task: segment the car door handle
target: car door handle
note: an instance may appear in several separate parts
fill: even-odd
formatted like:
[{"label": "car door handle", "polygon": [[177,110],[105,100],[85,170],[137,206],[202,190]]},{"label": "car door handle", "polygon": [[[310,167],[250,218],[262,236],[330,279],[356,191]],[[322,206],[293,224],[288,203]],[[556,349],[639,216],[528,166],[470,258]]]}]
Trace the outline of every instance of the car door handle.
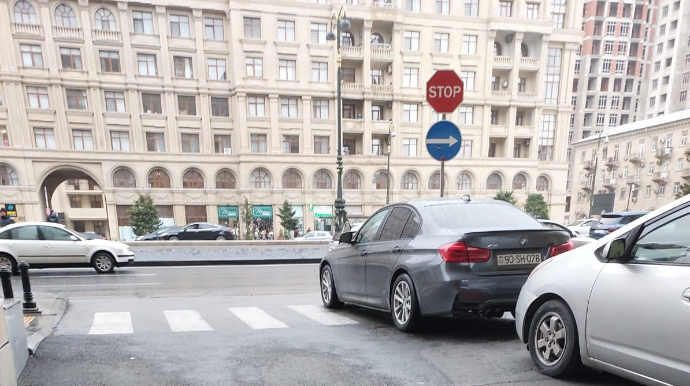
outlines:
[{"label": "car door handle", "polygon": [[682,293],[682,297],[683,297],[685,301],[690,301],[690,288],[688,288]]},{"label": "car door handle", "polygon": [[45,248],[50,249],[51,247],[52,246],[45,244],[47,245],[44,245]]},{"label": "car door handle", "polygon": [[396,247],[392,248],[390,252],[394,254],[399,253],[402,251],[402,248],[396,246]]}]

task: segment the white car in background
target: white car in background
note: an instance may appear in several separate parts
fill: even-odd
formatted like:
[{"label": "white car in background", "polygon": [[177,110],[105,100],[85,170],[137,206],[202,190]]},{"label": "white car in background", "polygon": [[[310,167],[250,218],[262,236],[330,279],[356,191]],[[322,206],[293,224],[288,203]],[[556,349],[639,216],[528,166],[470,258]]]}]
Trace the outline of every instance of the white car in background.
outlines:
[{"label": "white car in background", "polygon": [[595,242],[596,240],[587,236],[577,234],[573,232],[567,227],[563,225],[553,221],[549,220],[538,220],[544,225],[551,229],[564,231],[568,233],[573,244],[573,247],[576,248]]},{"label": "white car in background", "polygon": [[322,231],[311,231],[300,237],[297,237],[292,240],[297,241],[333,241],[333,236],[330,232]]},{"label": "white car in background", "polygon": [[24,261],[30,264],[32,268],[57,267],[92,267],[99,273],[113,273],[114,268],[129,264],[134,261],[134,253],[129,246],[123,243],[99,239],[90,240],[60,224],[46,223],[19,223],[0,228],[0,267],[8,267],[16,272],[18,263]]},{"label": "white car in background", "polygon": [[585,236],[589,235],[590,229],[592,225],[596,224],[599,221],[595,219],[583,219],[573,222],[566,227],[572,232],[576,234]]}]

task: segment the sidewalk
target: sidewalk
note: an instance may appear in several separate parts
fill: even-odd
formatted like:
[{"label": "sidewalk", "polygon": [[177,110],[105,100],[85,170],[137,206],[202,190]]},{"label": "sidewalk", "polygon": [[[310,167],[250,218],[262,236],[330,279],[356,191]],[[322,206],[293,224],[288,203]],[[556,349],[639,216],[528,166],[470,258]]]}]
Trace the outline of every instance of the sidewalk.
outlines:
[{"label": "sidewalk", "polygon": [[27,334],[27,339],[29,354],[33,355],[38,347],[45,338],[50,336],[62,318],[68,306],[69,300],[58,295],[50,294],[35,294],[35,299],[38,307],[41,312],[40,314],[24,314],[24,322]]}]

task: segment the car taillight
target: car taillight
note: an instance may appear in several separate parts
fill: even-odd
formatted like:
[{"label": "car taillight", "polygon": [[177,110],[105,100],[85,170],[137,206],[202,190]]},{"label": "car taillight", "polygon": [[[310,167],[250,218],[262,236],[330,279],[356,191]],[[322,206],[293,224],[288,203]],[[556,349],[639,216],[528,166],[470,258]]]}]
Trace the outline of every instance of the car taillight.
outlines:
[{"label": "car taillight", "polygon": [[570,239],[567,243],[557,246],[552,247],[550,251],[550,256],[553,257],[571,250],[574,249],[574,243]]},{"label": "car taillight", "polygon": [[456,242],[443,245],[438,249],[444,261],[452,263],[483,263],[488,261],[491,255],[491,251],[487,249],[466,246],[465,242]]},{"label": "car taillight", "polygon": [[617,231],[617,229],[615,228],[608,228],[608,232],[612,233],[613,232]]}]

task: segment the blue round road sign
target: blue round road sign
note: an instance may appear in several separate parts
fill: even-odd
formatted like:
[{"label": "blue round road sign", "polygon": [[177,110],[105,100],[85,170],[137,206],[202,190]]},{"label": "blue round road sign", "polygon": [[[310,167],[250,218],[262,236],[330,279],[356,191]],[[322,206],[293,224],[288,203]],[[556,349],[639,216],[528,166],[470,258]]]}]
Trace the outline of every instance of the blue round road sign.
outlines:
[{"label": "blue round road sign", "polygon": [[426,137],[426,146],[429,153],[436,160],[444,162],[453,159],[458,153],[461,146],[461,134],[459,128],[451,122],[447,121],[441,121],[434,124],[429,130]]}]

